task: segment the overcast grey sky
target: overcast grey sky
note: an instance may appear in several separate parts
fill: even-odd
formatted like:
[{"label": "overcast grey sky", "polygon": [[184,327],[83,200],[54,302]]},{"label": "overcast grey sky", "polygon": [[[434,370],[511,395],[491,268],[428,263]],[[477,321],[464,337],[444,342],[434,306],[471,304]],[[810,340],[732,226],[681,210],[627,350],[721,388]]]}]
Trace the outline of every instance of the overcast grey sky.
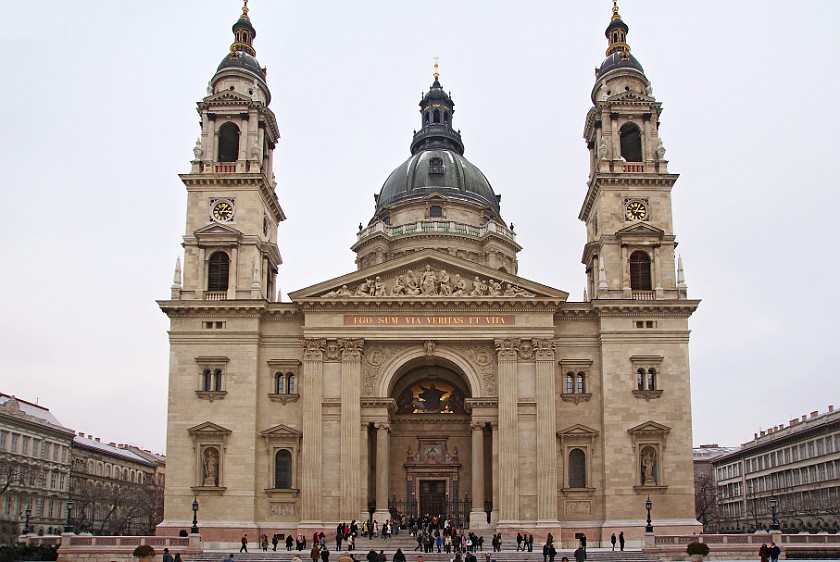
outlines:
[{"label": "overcast grey sky", "polygon": [[[0,391],[46,405],[67,426],[112,441],[137,443],[159,452],[164,450],[168,361],[167,320],[154,301],[167,298],[184,228],[186,192],[176,174],[187,171],[199,129],[195,103],[229,47],[241,3],[234,0],[0,1],[4,80],[0,89],[3,216],[0,229],[4,246],[0,348],[4,362]],[[622,0],[621,14],[630,27],[628,40],[664,106],[661,130],[672,172],[682,174],[673,192],[675,229],[691,297],[704,300],[690,322],[694,442],[737,446],[758,430],[840,402],[837,380],[838,254],[835,241],[840,192],[829,172],[835,157],[840,112],[831,104],[837,90],[835,1]],[[515,224],[520,244],[520,275],[582,297],[584,226],[577,217],[586,189],[588,154],[581,136],[596,67],[603,60],[611,3],[607,0],[536,1],[466,0],[443,2],[251,0],[257,58],[265,66],[282,137],[276,152],[277,193],[288,218],[279,228],[282,294],[355,270],[353,244],[358,223],[369,221],[381,182],[407,157],[412,131],[419,126],[418,100],[431,81],[433,56],[440,56],[441,81],[456,103],[454,125],[462,131],[468,158],[483,170],[502,199],[502,216]]]}]

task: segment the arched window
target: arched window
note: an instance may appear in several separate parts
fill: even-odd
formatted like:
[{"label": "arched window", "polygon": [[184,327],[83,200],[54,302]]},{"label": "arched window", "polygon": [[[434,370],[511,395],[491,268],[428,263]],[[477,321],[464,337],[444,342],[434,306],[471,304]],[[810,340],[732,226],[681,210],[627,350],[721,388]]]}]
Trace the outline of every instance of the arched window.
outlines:
[{"label": "arched window", "polygon": [[238,160],[239,146],[239,138],[240,132],[238,127],[234,123],[226,122],[219,128],[218,139],[218,162],[235,162]]},{"label": "arched window", "polygon": [[656,390],[656,373],[655,369],[650,368],[647,372],[647,390]]},{"label": "arched window", "polygon": [[441,115],[440,110],[436,109],[435,109],[433,113],[433,122],[437,124],[441,122]]},{"label": "arched window", "polygon": [[566,374],[566,394],[570,394],[574,393],[574,374],[570,372]]},{"label": "arched window", "polygon": [[202,389],[206,392],[212,391],[212,373],[210,369],[204,369],[202,377],[203,378],[202,385]]},{"label": "arched window", "polygon": [[639,128],[635,125],[631,123],[627,123],[621,127],[620,132],[621,155],[626,162],[642,162],[642,149],[641,134]]},{"label": "arched window", "polygon": [[585,381],[585,377],[584,373],[580,372],[577,375],[577,388],[576,392],[583,395],[586,391]]},{"label": "arched window", "polygon": [[645,378],[645,372],[643,368],[639,368],[636,373],[636,382],[637,390],[644,390]]},{"label": "arched window", "polygon": [[295,375],[290,372],[287,376],[287,384],[288,394],[296,394],[296,386]]},{"label": "arched window", "polygon": [[292,456],[290,451],[286,449],[282,449],[277,452],[275,456],[275,489],[290,489],[292,486]]},{"label": "arched window", "polygon": [[110,478],[111,476],[111,467],[110,465],[106,465],[105,470],[105,477]]},{"label": "arched window", "polygon": [[569,473],[568,471],[569,485],[570,488],[586,488],[586,456],[583,450],[576,448],[570,451],[568,461]]},{"label": "arched window", "polygon": [[221,369],[214,369],[214,386],[213,390],[217,392],[222,392],[222,382],[223,373]]},{"label": "arched window", "polygon": [[275,372],[275,394],[285,394],[285,375],[281,372]]},{"label": "arched window", "polygon": [[430,120],[430,116],[428,111],[424,113],[424,122],[425,124],[429,124]]},{"label": "arched window", "polygon": [[444,123],[449,123],[449,113],[448,111],[444,111]]},{"label": "arched window", "polygon": [[637,250],[632,253],[629,258],[630,266],[630,281],[631,289],[635,290],[648,291],[652,290],[651,273],[651,263],[649,255],[645,251]]},{"label": "arched window", "polygon": [[208,264],[208,275],[207,290],[213,292],[228,291],[230,261],[228,255],[224,252],[220,251],[213,254],[210,258]]}]

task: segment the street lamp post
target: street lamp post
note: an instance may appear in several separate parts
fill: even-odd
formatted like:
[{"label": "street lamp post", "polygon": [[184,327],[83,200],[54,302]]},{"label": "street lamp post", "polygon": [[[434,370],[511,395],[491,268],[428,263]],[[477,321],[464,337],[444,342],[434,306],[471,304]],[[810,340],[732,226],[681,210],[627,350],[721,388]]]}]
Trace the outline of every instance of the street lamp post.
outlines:
[{"label": "street lamp post", "polygon": [[736,515],[736,533],[740,533],[740,515]]},{"label": "street lamp post", "polygon": [[25,523],[23,531],[23,535],[31,534],[32,530],[29,525],[31,513],[32,513],[31,505],[28,505],[25,510]]},{"label": "street lamp post", "polygon": [[197,525],[197,513],[199,506],[198,502],[196,497],[192,504],[192,508],[194,515],[192,524],[191,533],[195,534],[199,534],[199,529]]},{"label": "street lamp post", "polygon": [[771,496],[768,500],[768,504],[771,510],[771,517],[772,517],[770,529],[772,531],[780,531],[779,523],[776,517],[776,513],[778,502],[776,496]]},{"label": "street lamp post", "polygon": [[71,515],[74,508],[74,500],[68,500],[66,504],[67,514],[67,518],[65,527],[63,532],[69,533],[73,532],[72,521]]},{"label": "street lamp post", "polygon": [[131,515],[130,515],[126,517],[126,533],[127,535],[131,535],[132,519]]},{"label": "street lamp post", "polygon": [[652,507],[652,503],[649,496],[646,501],[645,505],[647,512],[647,525],[645,529],[645,533],[653,533],[654,531],[652,524],[650,512]]}]

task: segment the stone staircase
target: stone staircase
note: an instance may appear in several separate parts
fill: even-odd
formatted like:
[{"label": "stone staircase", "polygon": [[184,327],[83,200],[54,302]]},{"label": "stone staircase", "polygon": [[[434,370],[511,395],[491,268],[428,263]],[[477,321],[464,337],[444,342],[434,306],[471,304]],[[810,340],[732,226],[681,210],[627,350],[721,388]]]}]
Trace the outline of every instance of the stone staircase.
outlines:
[{"label": "stone staircase", "polygon": [[[406,556],[407,562],[416,562],[418,555],[422,554],[424,562],[449,562],[454,555],[445,553],[424,553],[413,551],[416,541],[406,534],[387,541],[376,539],[372,540],[362,539],[357,542],[357,549],[351,553],[358,562],[365,562],[365,555],[372,549],[378,551],[383,550],[389,562],[393,561],[393,555],[397,548],[401,548]],[[588,548],[587,562],[662,562],[659,558],[639,550],[611,551],[612,549]],[[254,551],[238,554],[238,548],[232,550],[235,562],[290,562],[296,553],[305,562],[311,562],[308,551],[286,551],[284,546],[281,551],[278,544],[278,551]],[[542,562],[542,551],[535,546],[534,552],[518,552],[514,549],[505,549],[501,552],[493,552],[489,550],[476,552],[477,562]],[[223,558],[232,551],[221,550],[217,551],[206,551],[199,555],[184,558],[184,562],[222,562]],[[557,550],[555,562],[560,562],[562,556],[566,556],[574,562],[573,550],[569,549]],[[343,549],[337,552],[330,549],[330,562],[336,562],[344,553]]]}]

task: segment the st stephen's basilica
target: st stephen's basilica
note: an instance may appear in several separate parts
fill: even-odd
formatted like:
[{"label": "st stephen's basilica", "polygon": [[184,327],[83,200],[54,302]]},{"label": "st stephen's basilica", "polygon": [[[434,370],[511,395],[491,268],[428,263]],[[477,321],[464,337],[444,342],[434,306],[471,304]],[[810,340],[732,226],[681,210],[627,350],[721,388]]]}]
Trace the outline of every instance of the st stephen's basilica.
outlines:
[{"label": "st stephen's basilica", "polygon": [[588,278],[583,302],[568,302],[568,293],[517,275],[520,244],[502,216],[499,196],[479,168],[464,157],[465,146],[454,122],[454,99],[442,88],[437,71],[419,106],[419,123],[406,158],[382,183],[371,218],[352,245],[358,270],[288,294],[291,302],[279,302],[276,279],[281,257],[277,243],[278,225],[286,218],[276,191],[273,154],[280,135],[264,70],[255,57],[255,30],[246,5],[233,27],[234,40],[197,105],[202,127],[189,172],[180,175],[188,193],[183,259],[178,261],[169,299],[158,303],[171,322],[165,515],[157,533],[170,535],[191,527],[193,498],[201,504],[201,537],[212,544],[238,543],[240,535],[327,532],[341,522],[437,514],[478,534],[532,532],[540,541],[550,533],[566,548],[578,532],[595,540],[623,530],[630,544],[642,540],[645,499],[656,502],[657,533],[690,533],[701,528],[695,520],[687,322],[700,301],[688,299],[672,226],[671,191],[678,176],[670,172],[659,133],[661,103],[653,97],[651,84],[627,43],[628,28],[615,5],[606,32],[608,47],[591,91],[592,107],[583,118],[590,168],[578,215],[587,230],[581,258]]}]

